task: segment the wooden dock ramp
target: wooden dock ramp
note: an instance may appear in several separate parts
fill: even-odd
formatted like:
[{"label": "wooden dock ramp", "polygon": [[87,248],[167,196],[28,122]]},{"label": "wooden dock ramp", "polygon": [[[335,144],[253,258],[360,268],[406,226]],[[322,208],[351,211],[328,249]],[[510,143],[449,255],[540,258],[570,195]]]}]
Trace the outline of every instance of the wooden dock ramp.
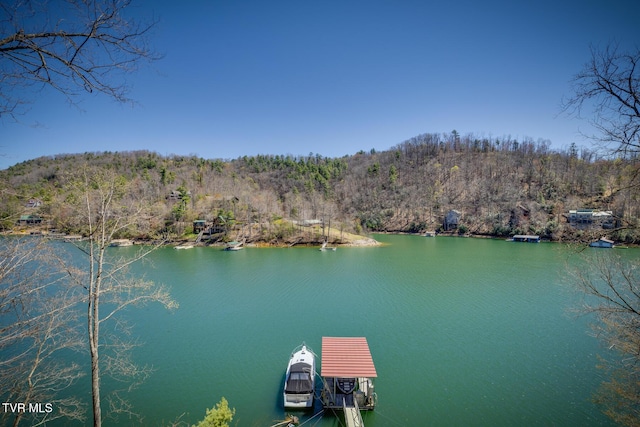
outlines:
[{"label": "wooden dock ramp", "polygon": [[361,414],[356,401],[355,406],[353,407],[347,407],[345,403],[343,407],[345,422],[347,427],[364,427],[364,423]]}]

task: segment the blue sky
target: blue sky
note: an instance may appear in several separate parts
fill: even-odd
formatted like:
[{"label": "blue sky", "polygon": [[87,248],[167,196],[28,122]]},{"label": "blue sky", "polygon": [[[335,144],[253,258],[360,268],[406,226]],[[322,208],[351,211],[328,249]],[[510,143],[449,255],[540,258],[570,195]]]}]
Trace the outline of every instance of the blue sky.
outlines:
[{"label": "blue sky", "polygon": [[104,96],[86,95],[77,99],[75,107],[53,90],[36,88],[25,96],[35,101],[18,122],[0,118],[0,169],[36,156],[93,151],[123,151],[145,149],[165,155],[177,154],[226,159],[255,154],[278,154],[340,156],[370,149],[384,150],[421,133],[456,131],[490,137],[506,136],[550,140],[554,148],[589,144],[578,132],[589,132],[587,123],[560,113],[561,99],[571,94],[570,80],[590,57],[590,45],[603,46],[615,40],[624,49],[640,45],[640,3],[636,0],[441,1],[379,0],[166,1],[134,0],[135,15],[157,17],[160,21],[152,35],[153,48],[165,56],[128,77],[136,105],[119,104]]}]

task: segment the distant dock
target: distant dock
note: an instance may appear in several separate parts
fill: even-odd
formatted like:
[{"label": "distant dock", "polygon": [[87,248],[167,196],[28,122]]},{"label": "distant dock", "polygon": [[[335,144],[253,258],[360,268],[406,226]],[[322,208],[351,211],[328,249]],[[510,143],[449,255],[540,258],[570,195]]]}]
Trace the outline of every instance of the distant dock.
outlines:
[{"label": "distant dock", "polygon": [[540,236],[534,235],[514,235],[511,241],[518,242],[539,243],[541,239],[540,240]]},{"label": "distant dock", "polygon": [[115,247],[125,247],[132,246],[133,244],[133,242],[129,239],[115,239],[111,241],[110,246]]}]

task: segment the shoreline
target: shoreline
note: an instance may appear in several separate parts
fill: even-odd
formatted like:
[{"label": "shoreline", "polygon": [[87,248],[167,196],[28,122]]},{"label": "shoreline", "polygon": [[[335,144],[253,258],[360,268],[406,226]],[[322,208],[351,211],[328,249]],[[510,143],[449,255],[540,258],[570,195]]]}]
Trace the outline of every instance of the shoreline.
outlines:
[{"label": "shoreline", "polygon": [[[178,238],[162,241],[150,239],[123,238],[125,239],[113,239],[109,245],[116,247],[121,246],[123,247],[135,245],[158,245],[170,247],[176,247],[189,245],[195,247],[225,247],[228,242],[195,242],[190,238]],[[54,240],[67,241],[71,242],[85,240],[85,236],[75,235],[70,235],[59,233],[52,233],[36,229],[28,231],[17,231],[13,230],[0,232],[0,236],[44,237]],[[256,240],[245,243],[245,247],[266,248],[311,247],[320,247],[322,243],[316,240],[305,240],[299,239],[296,241],[276,241]],[[330,242],[331,245],[339,247],[369,247],[382,246],[383,244],[370,237],[359,235],[349,235],[355,237],[352,239],[345,239],[341,242],[336,241]]]},{"label": "shoreline", "polygon": [[[427,236],[423,233],[416,233],[397,231],[376,231],[367,236],[363,235],[351,235],[353,239],[345,239],[341,242],[337,241],[329,242],[334,247],[378,247],[387,245],[369,236],[374,234],[391,235],[404,235],[421,236],[427,238],[445,237],[458,238],[469,238],[503,240],[509,240],[509,237],[469,233],[462,235],[454,233],[441,233],[431,236]],[[195,243],[192,239],[180,238],[163,241],[148,239],[134,239],[115,239],[111,242],[116,242],[121,240],[131,242],[121,246],[140,245],[158,245],[170,247],[188,246],[197,247],[225,247],[227,242],[203,242]],[[244,247],[259,248],[280,248],[301,247],[318,248],[323,244],[319,241],[299,239],[295,241],[276,241],[256,240],[245,243]],[[0,236],[18,236],[47,237],[54,240],[79,241],[86,239],[78,235],[67,235],[59,233],[44,232],[40,230],[22,231],[0,231]],[[554,243],[588,245],[591,241],[579,240],[561,240],[541,239],[540,243]],[[640,247],[640,245],[630,244],[613,245],[618,248],[629,248]],[[120,246],[116,243],[110,246]]]}]

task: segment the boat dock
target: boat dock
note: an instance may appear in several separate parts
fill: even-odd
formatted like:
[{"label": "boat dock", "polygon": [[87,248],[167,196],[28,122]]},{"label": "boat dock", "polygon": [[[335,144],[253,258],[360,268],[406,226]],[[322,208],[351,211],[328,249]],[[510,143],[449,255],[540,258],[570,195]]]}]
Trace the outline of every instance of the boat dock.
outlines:
[{"label": "boat dock", "polygon": [[[321,375],[323,382],[323,389],[321,395],[322,404],[325,409],[341,410],[345,411],[345,418],[358,420],[360,410],[373,410],[377,402],[377,396],[374,390],[373,380],[377,375],[366,337],[322,337]],[[356,426],[362,426],[361,419],[359,424],[352,424]]]},{"label": "boat dock", "polygon": [[[323,406],[323,411],[315,415],[320,415],[328,409],[332,412],[342,411],[346,427],[365,427],[361,411],[373,410],[377,403],[377,396],[374,390],[373,380],[378,376],[376,371],[366,337],[322,337],[321,367],[322,389],[320,393],[320,400]],[[313,408],[313,399],[318,396],[314,393],[315,387],[313,381],[316,372],[314,359],[315,353],[308,351],[304,343],[301,347],[295,348],[286,371],[283,398],[285,408]],[[277,423],[274,427],[285,424]]]},{"label": "boat dock", "polygon": [[536,243],[540,242],[540,236],[534,235],[515,235],[512,240],[516,242],[523,242]]},{"label": "boat dock", "polygon": [[345,421],[347,427],[364,427],[364,422],[361,415],[360,410],[356,402],[355,407],[349,407],[343,406],[344,415]]}]

